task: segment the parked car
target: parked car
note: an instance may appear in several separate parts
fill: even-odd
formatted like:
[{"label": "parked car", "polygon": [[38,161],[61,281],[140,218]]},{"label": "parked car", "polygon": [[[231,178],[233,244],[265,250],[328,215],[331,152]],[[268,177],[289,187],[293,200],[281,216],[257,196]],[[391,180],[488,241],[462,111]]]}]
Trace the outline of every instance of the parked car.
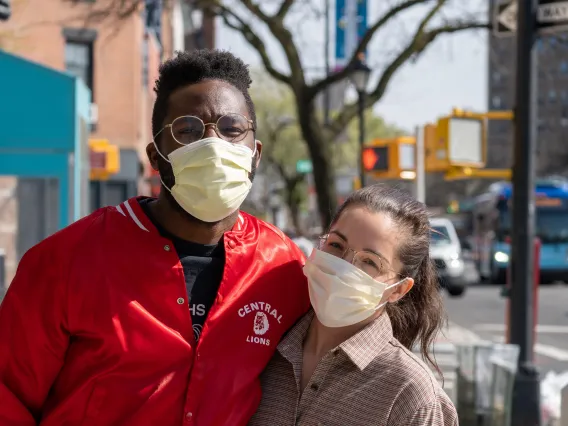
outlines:
[{"label": "parked car", "polygon": [[438,273],[440,285],[447,290],[450,295],[455,297],[463,295],[467,287],[475,277],[472,277],[472,268],[475,273],[475,267],[471,268],[468,267],[469,263],[464,259],[462,247],[456,231],[452,222],[446,218],[433,218],[430,220],[431,230],[431,235],[430,254],[436,266]]}]

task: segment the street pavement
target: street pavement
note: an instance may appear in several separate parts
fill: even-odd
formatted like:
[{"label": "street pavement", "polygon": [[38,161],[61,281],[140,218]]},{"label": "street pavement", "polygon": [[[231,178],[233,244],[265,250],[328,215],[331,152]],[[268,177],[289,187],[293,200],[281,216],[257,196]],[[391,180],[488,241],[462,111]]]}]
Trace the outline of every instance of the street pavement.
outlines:
[{"label": "street pavement", "polygon": [[[445,295],[445,301],[450,323],[449,330],[445,333],[448,340],[459,342],[470,341],[477,338],[503,343],[505,334],[505,299],[500,294],[501,286],[496,285],[478,286],[469,287],[464,297],[454,298]],[[568,285],[541,285],[539,293],[539,304],[537,334],[537,342],[535,346],[535,361],[542,376],[549,371],[560,373],[568,370]]]}]

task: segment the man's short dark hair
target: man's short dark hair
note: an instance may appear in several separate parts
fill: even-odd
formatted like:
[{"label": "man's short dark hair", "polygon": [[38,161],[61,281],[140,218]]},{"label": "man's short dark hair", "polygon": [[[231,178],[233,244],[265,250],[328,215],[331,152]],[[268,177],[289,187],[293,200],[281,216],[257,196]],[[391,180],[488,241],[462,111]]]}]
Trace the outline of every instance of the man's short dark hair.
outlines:
[{"label": "man's short dark hair", "polygon": [[239,90],[244,96],[250,116],[256,129],[256,116],[253,102],[249,93],[249,89],[252,82],[248,67],[243,61],[227,51],[219,50],[202,49],[188,52],[178,52],[175,57],[163,63],[160,67],[158,80],[156,80],[154,90],[157,96],[152,115],[152,134],[155,135],[162,129],[167,112],[169,96],[179,88],[206,80],[219,80],[227,82]]}]

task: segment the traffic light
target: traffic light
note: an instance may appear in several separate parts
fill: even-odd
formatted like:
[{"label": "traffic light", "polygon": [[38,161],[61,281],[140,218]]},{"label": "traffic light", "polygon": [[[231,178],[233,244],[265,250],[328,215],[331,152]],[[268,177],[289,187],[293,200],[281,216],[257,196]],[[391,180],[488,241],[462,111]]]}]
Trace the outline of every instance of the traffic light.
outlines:
[{"label": "traffic light", "polygon": [[450,213],[458,213],[460,208],[459,203],[457,200],[452,200],[449,204],[447,208],[447,212]]},{"label": "traffic light", "polygon": [[118,146],[110,144],[108,140],[104,139],[90,139],[89,144],[90,176],[90,180],[107,180],[112,175],[117,174],[120,170],[120,151]]},{"label": "traffic light", "polygon": [[0,21],[5,21],[9,19],[11,15],[11,0],[0,0]]},{"label": "traffic light", "polygon": [[385,172],[389,170],[389,163],[388,159],[389,153],[389,146],[379,146],[377,147],[367,147],[363,149],[362,156],[362,161],[365,172]]}]

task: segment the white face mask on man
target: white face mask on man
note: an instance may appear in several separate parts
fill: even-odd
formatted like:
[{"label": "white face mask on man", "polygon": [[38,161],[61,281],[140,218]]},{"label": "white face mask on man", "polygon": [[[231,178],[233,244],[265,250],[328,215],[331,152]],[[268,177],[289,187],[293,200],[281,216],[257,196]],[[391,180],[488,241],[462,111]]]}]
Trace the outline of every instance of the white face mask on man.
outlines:
[{"label": "white face mask on man", "polygon": [[309,294],[312,306],[319,321],[326,327],[343,327],[353,325],[370,318],[377,310],[386,305],[387,301],[381,303],[385,291],[404,283],[405,279],[391,285],[377,281],[350,263],[340,258],[315,248],[307,260],[303,270],[309,285]]},{"label": "white face mask on man", "polygon": [[256,152],[245,146],[232,143],[216,137],[209,137],[183,146],[171,152],[167,159],[161,152],[154,141],[154,144],[158,153],[163,159],[171,164],[175,182],[172,188],[167,188],[162,179],[162,185],[168,190],[179,205],[187,212],[196,218],[205,222],[215,222],[223,219],[235,212],[242,204],[250,191],[252,184],[249,175],[252,169],[252,159]]}]

